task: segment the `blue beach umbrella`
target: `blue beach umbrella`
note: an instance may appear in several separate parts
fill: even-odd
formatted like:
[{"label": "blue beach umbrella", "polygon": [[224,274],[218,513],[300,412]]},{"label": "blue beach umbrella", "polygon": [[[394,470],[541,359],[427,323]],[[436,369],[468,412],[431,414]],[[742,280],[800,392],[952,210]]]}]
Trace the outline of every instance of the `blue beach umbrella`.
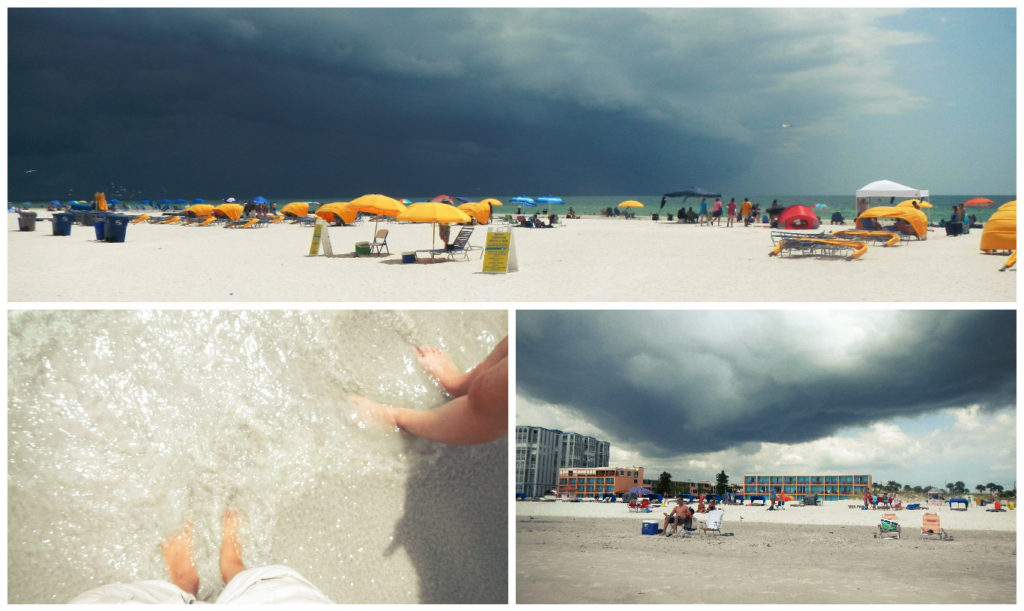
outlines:
[{"label": "blue beach umbrella", "polygon": [[168,204],[172,203],[171,200],[167,199],[163,199],[158,202],[160,204]]},{"label": "blue beach umbrella", "polygon": [[267,199],[261,196],[258,196],[252,199],[252,203],[257,204],[265,204],[270,203]]},{"label": "blue beach umbrella", "polygon": [[546,204],[561,205],[565,204],[564,200],[560,197],[552,196],[542,196],[536,198],[536,203],[541,204]]},{"label": "blue beach umbrella", "polygon": [[196,198],[190,201],[194,204],[200,203],[204,203],[205,200],[201,198]]},{"label": "blue beach umbrella", "polygon": [[173,201],[176,204],[181,204],[188,203],[187,200],[179,198]]},{"label": "blue beach umbrella", "polygon": [[116,203],[121,203],[121,200],[114,198],[116,199],[112,199],[107,203],[118,204]]},{"label": "blue beach umbrella", "polygon": [[140,201],[140,204],[149,205],[153,202],[152,201],[148,199],[145,199]]},{"label": "blue beach umbrella", "polygon": [[57,206],[61,205],[59,201],[57,200],[51,200],[49,203],[50,205]]},{"label": "blue beach umbrella", "polygon": [[531,198],[523,196],[517,196],[510,199],[510,203],[522,206],[532,207],[536,207],[536,202]]}]

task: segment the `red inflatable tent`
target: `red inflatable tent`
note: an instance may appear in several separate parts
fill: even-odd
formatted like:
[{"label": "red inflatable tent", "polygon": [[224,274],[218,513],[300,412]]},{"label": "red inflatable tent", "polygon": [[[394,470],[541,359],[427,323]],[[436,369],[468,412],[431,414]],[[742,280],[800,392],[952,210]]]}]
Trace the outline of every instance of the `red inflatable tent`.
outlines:
[{"label": "red inflatable tent", "polygon": [[800,205],[794,205],[786,208],[780,215],[778,225],[778,229],[817,229],[820,225],[820,221],[813,211],[806,206]]}]

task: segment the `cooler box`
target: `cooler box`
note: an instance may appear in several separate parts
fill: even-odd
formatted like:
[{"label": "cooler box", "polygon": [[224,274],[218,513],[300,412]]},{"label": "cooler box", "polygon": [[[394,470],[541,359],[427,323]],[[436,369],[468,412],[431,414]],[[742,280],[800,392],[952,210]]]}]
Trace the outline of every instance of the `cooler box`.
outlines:
[{"label": "cooler box", "polygon": [[355,253],[358,255],[370,255],[370,246],[369,242],[365,241],[355,242]]},{"label": "cooler box", "polygon": [[642,522],[642,535],[657,535],[659,530],[658,523],[655,521],[650,521],[646,520]]},{"label": "cooler box", "polygon": [[104,230],[106,242],[124,242],[126,237],[126,231],[129,218],[127,215],[115,214],[108,214],[106,217]]},{"label": "cooler box", "polygon": [[402,263],[416,263],[416,253],[413,251],[409,252],[402,252]]},{"label": "cooler box", "polygon": [[55,213],[52,218],[53,230],[53,235],[58,236],[71,236],[71,229],[74,217],[73,213]]}]

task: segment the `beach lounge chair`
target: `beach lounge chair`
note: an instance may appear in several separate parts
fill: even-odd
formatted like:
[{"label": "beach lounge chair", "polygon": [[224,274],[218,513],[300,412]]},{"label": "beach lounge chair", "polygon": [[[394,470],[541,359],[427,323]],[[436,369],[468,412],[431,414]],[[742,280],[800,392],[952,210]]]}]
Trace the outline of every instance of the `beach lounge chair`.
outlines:
[{"label": "beach lounge chair", "polygon": [[469,259],[469,252],[474,248],[468,243],[475,227],[469,226],[463,226],[454,241],[450,246],[446,253],[450,259],[454,259],[456,255],[461,255],[465,261]]},{"label": "beach lounge chair", "polygon": [[899,539],[901,535],[901,528],[898,522],[898,519],[895,513],[885,513],[878,526],[878,537],[885,539],[892,538]]},{"label": "beach lounge chair", "polygon": [[387,243],[387,237],[389,233],[389,229],[378,229],[370,248],[371,255],[376,250],[377,254],[383,254],[383,250],[387,250],[387,254],[391,254],[390,253]]},{"label": "beach lounge chair", "polygon": [[836,239],[878,242],[887,247],[901,243],[901,235],[895,232],[883,231],[855,230],[843,230],[834,232],[830,235]]},{"label": "beach lounge chair", "polygon": [[706,520],[700,529],[704,535],[712,532],[717,532],[720,536],[724,512],[722,509],[716,509],[709,512]]},{"label": "beach lounge chair", "polygon": [[922,530],[921,534],[922,538],[938,537],[939,540],[951,540],[951,538],[941,527],[939,515],[932,513],[927,513],[923,515]]},{"label": "beach lounge chair", "polygon": [[785,253],[821,257],[831,257],[853,259],[860,258],[868,249],[866,242],[848,240],[801,237],[799,238],[783,238],[776,244],[774,249],[770,251],[769,256],[777,256]]}]

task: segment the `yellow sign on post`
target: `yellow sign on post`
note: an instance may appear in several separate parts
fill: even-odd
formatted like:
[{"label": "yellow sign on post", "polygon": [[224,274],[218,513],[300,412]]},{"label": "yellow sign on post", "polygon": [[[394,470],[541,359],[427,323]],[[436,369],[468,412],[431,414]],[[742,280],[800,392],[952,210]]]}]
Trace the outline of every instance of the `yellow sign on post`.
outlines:
[{"label": "yellow sign on post", "polygon": [[517,260],[511,227],[495,227],[488,230],[483,257],[483,265],[482,272],[487,273],[504,273],[518,270]]},{"label": "yellow sign on post", "polygon": [[333,251],[326,222],[322,219],[317,219],[315,225],[309,251],[308,256],[317,256],[322,243],[325,256],[333,256]]}]

